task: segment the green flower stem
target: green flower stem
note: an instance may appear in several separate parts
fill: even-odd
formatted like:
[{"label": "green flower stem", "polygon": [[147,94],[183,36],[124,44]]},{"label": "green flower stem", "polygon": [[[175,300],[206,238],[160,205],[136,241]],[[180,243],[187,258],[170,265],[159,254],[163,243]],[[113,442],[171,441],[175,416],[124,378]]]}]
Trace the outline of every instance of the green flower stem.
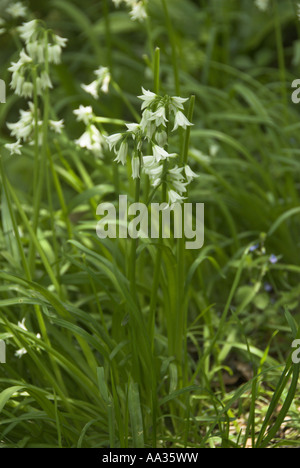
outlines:
[{"label": "green flower stem", "polygon": [[94,117],[94,121],[98,123],[105,123],[115,125],[119,125],[123,127],[124,127],[125,123],[125,121],[120,119],[116,119],[107,117]]},{"label": "green flower stem", "polygon": [[158,46],[155,50],[154,57],[154,92],[155,94],[159,94],[160,86],[160,49]]}]

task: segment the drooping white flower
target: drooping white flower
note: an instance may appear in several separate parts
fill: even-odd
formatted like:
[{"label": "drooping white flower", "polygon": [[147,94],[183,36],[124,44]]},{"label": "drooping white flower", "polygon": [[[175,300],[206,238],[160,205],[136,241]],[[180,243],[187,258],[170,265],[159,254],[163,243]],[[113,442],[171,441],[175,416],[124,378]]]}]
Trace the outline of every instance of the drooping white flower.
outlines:
[{"label": "drooping white flower", "polygon": [[27,44],[31,41],[35,40],[37,36],[37,28],[38,22],[37,20],[33,20],[28,22],[24,22],[22,25],[17,28],[21,38],[25,41],[26,45]]},{"label": "drooping white flower", "polygon": [[27,326],[26,328],[25,321],[27,319],[23,318],[21,322],[19,321],[18,323],[18,327],[26,331],[28,331]]},{"label": "drooping white flower", "polygon": [[15,90],[16,94],[21,95],[23,94],[23,86],[25,82],[25,77],[20,74],[19,74],[16,79],[16,81]]},{"label": "drooping white flower", "polygon": [[117,153],[117,156],[114,161],[119,162],[123,165],[127,164],[126,163],[128,151],[128,145],[126,141],[123,141],[121,144],[119,149]]},{"label": "drooping white flower", "polygon": [[162,132],[156,132],[155,137],[156,142],[157,142],[160,147],[164,147],[167,143],[168,137],[166,132],[164,131],[160,131]]},{"label": "drooping white flower", "polygon": [[90,133],[87,131],[85,131],[81,136],[80,138],[75,140],[75,143],[82,148],[86,148],[90,149],[92,145],[91,140]]},{"label": "drooping white flower", "polygon": [[54,33],[53,38],[54,43],[61,47],[61,48],[66,47],[66,45],[68,41],[68,39],[60,36],[56,34],[55,35]]},{"label": "drooping white flower", "polygon": [[26,46],[26,49],[29,55],[32,59],[34,61],[38,63],[44,63],[45,61],[45,47],[44,43],[40,41],[35,40],[33,41],[29,41]]},{"label": "drooping white flower", "polygon": [[144,1],[138,1],[133,3],[132,8],[129,14],[132,20],[143,21],[147,18],[147,14],[146,10],[145,3]]},{"label": "drooping white flower", "polygon": [[44,70],[40,73],[42,74],[38,77],[37,78],[36,82],[37,86],[37,90],[38,94],[42,94],[42,92],[48,88],[53,88],[53,86],[49,75],[46,70]]},{"label": "drooping white flower", "polygon": [[49,63],[59,64],[61,61],[62,50],[65,46],[66,48],[67,40],[67,39],[62,37],[55,34],[54,35],[53,33],[52,38],[53,43],[48,44],[48,59]]},{"label": "drooping white flower", "polygon": [[168,171],[167,178],[168,183],[180,194],[186,192],[186,185],[188,185],[188,182],[186,182],[184,177],[182,173],[184,168],[182,167],[178,167],[176,164],[176,166]]},{"label": "drooping white flower", "polygon": [[81,84],[82,89],[89,94],[90,94],[96,99],[100,98],[99,97],[98,90],[98,83],[96,80],[87,85],[83,84]]},{"label": "drooping white flower", "polygon": [[105,139],[109,146],[110,151],[115,148],[115,147],[122,137],[122,135],[121,133],[117,133],[109,136],[105,136]]},{"label": "drooping white flower", "polygon": [[26,81],[25,80],[22,87],[22,91],[21,93],[23,97],[28,98],[32,98],[33,94],[34,87],[32,82]]},{"label": "drooping white flower", "polygon": [[161,177],[163,172],[163,165],[157,162],[154,156],[152,155],[150,156],[144,156],[143,159],[143,172],[148,175],[150,179],[153,186],[157,186],[161,181]]},{"label": "drooping white flower", "polygon": [[132,177],[133,179],[140,178],[140,161],[139,157],[133,157],[131,161],[132,167]]},{"label": "drooping white flower", "polygon": [[143,94],[137,97],[143,101],[141,108],[142,110],[149,106],[156,100],[157,96],[156,94],[148,90],[145,90],[142,86],[142,92]]},{"label": "drooping white flower", "polygon": [[16,140],[21,140],[26,141],[31,135],[34,129],[35,124],[34,109],[34,104],[31,102],[29,102],[29,109],[26,111],[20,109],[20,118],[18,122],[12,123],[7,123],[7,127],[8,127],[10,131],[12,136],[16,138]]},{"label": "drooping white flower", "polygon": [[177,129],[178,127],[182,127],[182,128],[186,129],[187,126],[191,126],[193,125],[180,110],[178,110],[175,115],[175,122],[174,127],[172,131],[178,130]]},{"label": "drooping white flower", "polygon": [[156,124],[154,120],[152,120],[152,117],[153,113],[149,110],[146,108],[143,113],[142,118],[140,124],[140,126],[146,137],[150,140],[151,140],[156,129]]},{"label": "drooping white flower", "polygon": [[132,20],[143,21],[144,21],[147,16],[146,7],[148,0],[112,0],[115,6],[118,7],[120,6],[122,2],[126,4],[131,10],[129,14]]},{"label": "drooping white flower", "polygon": [[96,71],[95,69],[95,74],[97,77],[98,84],[100,88],[103,93],[108,93],[109,88],[109,84],[111,80],[111,77],[109,69],[106,67],[100,66]]},{"label": "drooping white flower", "polygon": [[63,119],[58,121],[50,120],[49,119],[49,124],[51,129],[55,132],[59,134],[61,134],[64,127],[64,121]]},{"label": "drooping white flower", "polygon": [[153,155],[155,158],[156,162],[177,156],[176,153],[170,153],[170,154],[164,149],[157,145],[153,145]]},{"label": "drooping white flower", "polygon": [[14,3],[6,8],[6,12],[12,16],[12,17],[17,18],[21,17],[25,17],[27,13],[26,7],[21,3],[23,2],[18,2]]},{"label": "drooping white flower", "polygon": [[20,155],[21,154],[21,150],[22,146],[20,143],[20,140],[19,140],[14,143],[9,144],[5,144],[5,148],[9,150],[11,155],[16,154]]},{"label": "drooping white flower", "polygon": [[168,190],[168,201],[169,205],[173,205],[175,203],[180,203],[187,197],[184,197],[178,194],[178,193],[171,189],[172,190]]},{"label": "drooping white flower", "polygon": [[20,358],[27,353],[27,350],[24,348],[22,348],[20,349],[15,352],[15,356],[19,358]]},{"label": "drooping white flower", "polygon": [[188,185],[188,182],[185,182],[182,180],[173,179],[172,181],[172,185],[176,191],[180,194],[186,192],[186,185]]},{"label": "drooping white flower", "polygon": [[27,54],[26,53],[24,49],[22,49],[20,53],[20,56],[18,62],[12,62],[11,66],[7,69],[11,72],[14,73],[18,73],[22,67],[24,65],[32,62],[32,58]]},{"label": "drooping white flower", "polygon": [[108,75],[106,75],[103,80],[101,86],[101,91],[106,94],[107,94],[109,90],[109,86],[111,78],[110,74]]},{"label": "drooping white flower", "polygon": [[134,123],[127,123],[125,124],[128,130],[126,131],[133,133],[134,135],[139,131],[141,127],[140,124]]},{"label": "drooping white flower", "polygon": [[189,165],[185,165],[184,169],[187,180],[190,183],[194,178],[199,177],[197,176],[199,175],[192,171],[192,170]]},{"label": "drooping white flower", "polygon": [[174,109],[179,110],[177,109],[182,110],[184,109],[183,104],[184,103],[189,100],[187,99],[189,98],[182,98],[177,96],[173,96],[172,98],[171,96],[170,102],[171,106],[171,110],[175,111],[174,110]]},{"label": "drooping white flower", "polygon": [[101,150],[104,143],[104,139],[103,137],[95,125],[91,124],[93,125],[89,125],[87,129],[80,138],[75,141],[76,144],[82,148],[85,148],[91,151],[96,154],[98,155]]},{"label": "drooping white flower", "polygon": [[87,126],[94,118],[94,115],[93,110],[91,106],[86,106],[80,105],[78,109],[74,110],[73,113],[77,116],[77,120],[80,121],[84,122]]},{"label": "drooping white flower", "polygon": [[168,122],[168,120],[166,117],[166,111],[164,106],[162,105],[158,107],[158,108],[154,113],[153,111],[149,117],[149,120],[155,121],[156,128],[157,127],[159,127],[161,125],[166,126],[166,122]]},{"label": "drooping white flower", "polygon": [[82,84],[81,87],[88,93],[92,95],[95,99],[99,99],[99,90],[100,90],[104,93],[108,93],[109,89],[109,85],[111,78],[111,76],[108,68],[107,67],[103,67],[101,66],[94,72],[97,77],[97,79],[93,81],[89,84],[88,85]]}]

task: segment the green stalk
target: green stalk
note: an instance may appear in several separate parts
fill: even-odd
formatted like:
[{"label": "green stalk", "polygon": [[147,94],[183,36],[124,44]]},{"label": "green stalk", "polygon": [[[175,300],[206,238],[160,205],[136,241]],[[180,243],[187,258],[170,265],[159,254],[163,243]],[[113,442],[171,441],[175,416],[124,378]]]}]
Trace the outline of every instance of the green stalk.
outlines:
[{"label": "green stalk", "polygon": [[156,47],[154,55],[154,92],[155,94],[159,94],[160,86],[160,48],[158,47]]}]

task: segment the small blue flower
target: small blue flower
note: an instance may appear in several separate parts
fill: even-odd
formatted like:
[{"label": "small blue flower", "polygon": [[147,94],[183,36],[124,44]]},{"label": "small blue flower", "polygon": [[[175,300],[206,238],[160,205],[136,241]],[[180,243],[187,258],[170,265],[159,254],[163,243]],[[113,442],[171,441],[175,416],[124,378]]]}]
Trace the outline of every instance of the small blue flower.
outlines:
[{"label": "small blue flower", "polygon": [[264,285],[264,290],[267,292],[271,292],[272,290],[273,289],[271,284],[266,282]]},{"label": "small blue flower", "polygon": [[259,244],[254,244],[256,245],[252,245],[249,249],[249,252],[252,252],[256,250],[257,248],[258,250]]},{"label": "small blue flower", "polygon": [[278,259],[276,256],[277,255],[271,254],[271,256],[269,258],[270,263],[274,264],[277,263]]}]

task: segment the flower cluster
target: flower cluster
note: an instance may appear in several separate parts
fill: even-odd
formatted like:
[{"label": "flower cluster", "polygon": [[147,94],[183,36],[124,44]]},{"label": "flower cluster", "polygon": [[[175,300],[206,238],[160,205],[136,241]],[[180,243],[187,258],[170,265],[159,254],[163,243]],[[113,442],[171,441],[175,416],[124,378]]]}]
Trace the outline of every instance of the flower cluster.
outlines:
[{"label": "flower cluster", "polygon": [[[15,90],[16,94],[25,97],[32,98],[35,86],[38,95],[42,95],[43,91],[48,88],[52,88],[52,83],[48,71],[48,64],[52,63],[56,64],[60,63],[62,50],[66,45],[67,40],[51,32],[46,31],[40,24],[38,20],[32,20],[21,25],[18,29],[20,37],[24,42],[25,46],[20,53],[19,60],[11,65],[9,69],[12,73],[11,88]],[[37,76],[33,78],[33,67],[36,71]]]},{"label": "flower cluster", "polygon": [[[53,88],[49,73],[49,64],[57,64],[61,61],[62,48],[66,46],[66,39],[62,38],[51,31],[47,31],[37,19],[21,24],[17,29],[21,39],[24,43],[24,48],[21,49],[18,61],[11,64],[9,70],[12,74],[10,85],[17,95],[21,96],[30,100],[28,104],[28,110],[21,110],[19,122],[13,123],[8,123],[7,125],[16,142],[5,145],[11,154],[19,154],[22,147],[21,142],[30,142],[30,145],[35,140],[34,136],[36,131],[39,145],[41,146],[43,121],[39,117],[39,109],[35,109],[32,99],[34,95],[41,96],[47,88]],[[49,124],[49,129],[60,134],[65,123],[61,120],[55,121],[50,119]]]},{"label": "flower cluster", "polygon": [[100,66],[94,73],[96,75],[96,79],[89,84],[88,85],[82,84],[81,87],[88,93],[92,95],[95,99],[99,99],[99,90],[104,93],[108,93],[111,76],[108,67],[104,67]]},{"label": "flower cluster", "polygon": [[[10,3],[9,2],[9,6],[4,7],[2,12],[0,13],[4,16],[0,18],[0,35],[6,33],[9,28],[9,27],[8,23],[12,20],[10,19],[17,20],[26,17],[27,13],[27,10],[23,3],[19,1],[16,2]],[[7,22],[6,20],[7,17]]]},{"label": "flower cluster", "polygon": [[73,111],[76,116],[77,120],[84,123],[86,127],[86,129],[79,139],[75,140],[75,143],[82,148],[85,148],[97,155],[101,154],[102,149],[106,142],[103,136],[95,124],[97,119],[95,115],[91,106],[86,106],[80,105],[79,108]]},{"label": "flower cluster", "polygon": [[147,17],[147,13],[146,8],[148,0],[112,0],[115,6],[119,7],[121,3],[125,3],[127,7],[131,9],[129,14],[132,20],[137,21],[144,21]]},{"label": "flower cluster", "polygon": [[[4,145],[9,150],[11,154],[21,154],[20,150],[22,147],[21,142],[33,144],[35,128],[37,125],[38,139],[38,143],[41,147],[42,143],[43,132],[42,134],[43,121],[39,118],[36,123],[35,110],[33,102],[29,102],[29,107],[27,111],[20,109],[20,118],[17,122],[13,123],[8,123],[7,126],[10,130],[11,134],[17,141],[13,143]],[[64,126],[63,120],[56,121],[52,120],[49,120],[49,129],[57,133],[61,133]]]},{"label": "flower cluster", "polygon": [[[183,113],[184,108],[183,104],[188,100],[183,98],[175,96],[160,96],[148,90],[142,89],[142,95],[138,96],[142,101],[141,109],[143,111],[140,123],[132,123],[126,124],[127,131],[122,133],[118,133],[105,137],[111,151],[112,149],[116,156],[115,161],[124,165],[126,164],[130,139],[134,142],[135,149],[131,158],[132,176],[134,179],[140,177],[141,171],[148,176],[153,187],[157,187],[165,180],[168,190],[168,198],[169,204],[183,201],[186,190],[186,186],[197,176],[188,165],[180,166],[176,163],[177,153],[168,153],[168,140],[171,120],[173,120],[172,129],[172,133],[180,127],[184,129],[192,125]],[[171,168],[169,162],[176,161]],[[147,153],[143,150],[145,145]],[[151,148],[151,154],[149,154],[149,148]]]}]

